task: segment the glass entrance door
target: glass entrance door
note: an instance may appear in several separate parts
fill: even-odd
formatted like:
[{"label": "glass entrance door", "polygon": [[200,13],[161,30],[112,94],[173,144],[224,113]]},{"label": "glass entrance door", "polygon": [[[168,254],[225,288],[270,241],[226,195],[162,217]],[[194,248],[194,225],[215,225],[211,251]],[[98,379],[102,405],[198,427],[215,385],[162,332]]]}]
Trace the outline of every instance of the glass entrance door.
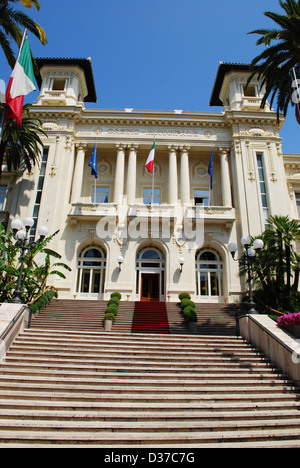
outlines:
[{"label": "glass entrance door", "polygon": [[158,274],[154,274],[142,273],[141,276],[141,301],[149,302],[153,301],[154,302],[158,302],[159,300],[160,294],[160,290],[159,286],[160,282],[160,275]]}]

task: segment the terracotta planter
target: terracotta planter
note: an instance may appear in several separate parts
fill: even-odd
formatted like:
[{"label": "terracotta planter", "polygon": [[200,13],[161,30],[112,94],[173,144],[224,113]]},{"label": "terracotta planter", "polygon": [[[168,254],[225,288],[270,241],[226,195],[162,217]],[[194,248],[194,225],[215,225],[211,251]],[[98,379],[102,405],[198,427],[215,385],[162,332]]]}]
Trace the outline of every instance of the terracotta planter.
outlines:
[{"label": "terracotta planter", "polygon": [[113,322],[112,320],[104,320],[104,330],[106,331],[110,331],[112,330]]},{"label": "terracotta planter", "polygon": [[189,322],[189,324],[188,324],[190,332],[196,334],[197,332],[197,322]]}]

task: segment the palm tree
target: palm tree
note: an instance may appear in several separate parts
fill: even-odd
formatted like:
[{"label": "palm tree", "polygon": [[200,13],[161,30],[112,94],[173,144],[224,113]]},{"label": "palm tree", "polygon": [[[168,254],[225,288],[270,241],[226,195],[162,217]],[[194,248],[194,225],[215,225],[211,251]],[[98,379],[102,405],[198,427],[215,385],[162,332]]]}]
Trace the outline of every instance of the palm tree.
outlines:
[{"label": "palm tree", "polygon": [[42,44],[46,44],[47,42],[45,31],[25,13],[14,8],[14,5],[19,1],[26,8],[31,8],[33,5],[37,10],[41,9],[38,0],[0,0],[0,46],[3,50],[9,64],[13,69],[15,62],[15,56],[12,47],[12,40],[20,47],[24,29],[27,29],[35,35],[40,40]]},{"label": "palm tree", "polygon": [[[265,305],[273,307],[278,310],[289,311],[296,305],[296,308],[300,306],[298,292],[297,294],[300,271],[300,256],[296,251],[296,244],[300,239],[300,227],[297,220],[290,220],[288,216],[272,216],[268,221],[270,226],[261,236],[265,246],[258,257],[254,260],[252,271],[256,289],[255,294],[262,299]],[[243,265],[241,269],[241,274],[246,274]],[[294,282],[291,286],[292,272],[294,275]]]},{"label": "palm tree", "polygon": [[33,165],[37,163],[42,152],[43,145],[39,135],[47,136],[42,127],[42,123],[39,119],[29,116],[30,103],[24,106],[23,113],[22,126],[17,125],[15,121],[11,119],[7,119],[4,124],[3,131],[2,140],[0,144],[0,179],[1,181],[2,168],[2,164],[5,163],[9,170],[26,169],[30,172]]},{"label": "palm tree", "polygon": [[277,29],[259,29],[251,32],[248,34],[258,34],[261,36],[257,41],[256,45],[265,45],[266,49],[263,52],[253,59],[251,65],[253,72],[248,82],[249,83],[255,74],[262,80],[262,86],[265,86],[265,93],[260,107],[264,107],[269,95],[271,107],[276,96],[277,98],[277,111],[278,121],[280,112],[286,115],[288,107],[290,103],[294,104],[291,99],[296,87],[293,88],[293,67],[298,77],[300,74],[300,1],[292,0],[279,0],[279,3],[286,14],[279,14],[271,12],[265,12],[264,15],[274,21],[277,25]]}]

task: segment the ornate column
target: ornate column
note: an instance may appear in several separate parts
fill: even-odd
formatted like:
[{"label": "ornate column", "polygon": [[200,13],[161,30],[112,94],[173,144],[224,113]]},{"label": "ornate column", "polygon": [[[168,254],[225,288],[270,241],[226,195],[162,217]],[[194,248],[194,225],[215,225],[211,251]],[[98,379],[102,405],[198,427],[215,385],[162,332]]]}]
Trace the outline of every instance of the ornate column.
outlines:
[{"label": "ornate column", "polygon": [[169,204],[174,204],[177,202],[178,198],[178,189],[177,168],[177,151],[178,147],[173,145],[168,147],[169,151]]},{"label": "ornate column", "polygon": [[182,205],[186,204],[190,202],[190,183],[189,162],[189,156],[188,152],[190,148],[190,146],[184,146],[180,147],[181,153],[181,175],[180,179],[181,195],[181,199]]},{"label": "ornate column", "polygon": [[87,144],[80,143],[76,145],[77,149],[77,156],[76,158],[74,174],[72,188],[72,193],[71,202],[73,203],[77,203],[80,201],[81,195],[82,186],[84,171],[85,158],[85,154],[87,146]]},{"label": "ornate column", "polygon": [[228,151],[224,149],[220,148],[220,157],[221,179],[221,184],[222,194],[223,206],[230,207],[232,206],[231,187],[231,186],[228,157]]},{"label": "ornate column", "polygon": [[117,153],[116,168],[115,175],[114,198],[114,203],[118,204],[122,204],[124,192],[124,179],[125,159],[125,155],[126,145],[122,144],[118,144],[117,147]]},{"label": "ornate column", "polygon": [[136,171],[137,157],[137,153],[138,145],[132,144],[129,148],[128,173],[127,171],[127,201],[128,205],[131,205],[135,203],[136,197]]}]

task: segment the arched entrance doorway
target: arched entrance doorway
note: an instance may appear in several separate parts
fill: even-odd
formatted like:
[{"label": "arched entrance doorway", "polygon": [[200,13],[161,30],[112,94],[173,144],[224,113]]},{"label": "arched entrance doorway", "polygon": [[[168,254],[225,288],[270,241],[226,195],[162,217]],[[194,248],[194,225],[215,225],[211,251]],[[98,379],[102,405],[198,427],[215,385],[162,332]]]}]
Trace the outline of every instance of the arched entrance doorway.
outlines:
[{"label": "arched entrance doorway", "polygon": [[163,253],[160,249],[153,247],[146,247],[138,252],[136,260],[136,292],[137,300],[148,302],[152,302],[165,301],[165,257]]}]

